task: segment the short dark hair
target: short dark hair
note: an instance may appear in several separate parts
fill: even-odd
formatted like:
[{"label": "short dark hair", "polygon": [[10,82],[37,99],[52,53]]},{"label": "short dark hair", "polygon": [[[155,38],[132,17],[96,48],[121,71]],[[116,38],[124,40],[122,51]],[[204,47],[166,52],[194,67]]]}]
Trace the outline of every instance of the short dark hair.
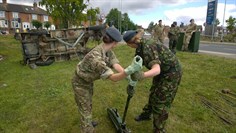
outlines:
[{"label": "short dark hair", "polygon": [[194,21],[194,19],[190,19],[190,22]]},{"label": "short dark hair", "polygon": [[160,22],[162,22],[162,20],[157,21]]},{"label": "short dark hair", "polygon": [[109,35],[105,34],[102,39],[104,43],[113,43],[111,42],[116,41],[112,39]]}]

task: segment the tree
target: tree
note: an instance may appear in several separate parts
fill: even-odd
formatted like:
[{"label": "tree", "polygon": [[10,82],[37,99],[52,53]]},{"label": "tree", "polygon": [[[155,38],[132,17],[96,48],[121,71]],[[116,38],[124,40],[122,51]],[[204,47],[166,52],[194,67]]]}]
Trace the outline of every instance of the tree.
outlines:
[{"label": "tree", "polygon": [[37,31],[41,26],[42,28],[42,23],[40,21],[36,20],[32,20],[31,22],[33,26],[37,28]]},{"label": "tree", "polygon": [[227,26],[227,28],[232,34],[234,30],[235,30],[236,26],[236,18],[233,18],[231,15],[227,21],[226,19]]},{"label": "tree", "polygon": [[151,33],[153,29],[155,26],[153,21],[151,22],[150,23],[147,29],[150,33]]},{"label": "tree", "polygon": [[184,28],[184,23],[182,22],[181,21],[180,28]]},{"label": "tree", "polygon": [[48,29],[51,25],[51,22],[47,21],[43,23],[45,24],[44,25],[47,29],[48,31]]},{"label": "tree", "polygon": [[[79,25],[81,21],[84,21],[88,19],[87,15],[83,13],[87,8],[88,5],[84,2],[84,0],[41,0],[43,1],[39,2],[39,5],[45,6],[48,13],[52,17],[55,22],[60,22],[60,23],[62,26],[62,28],[67,28],[70,26],[75,25]],[[86,11],[90,12],[92,10],[98,10],[96,9],[90,9]],[[92,13],[90,14],[91,17],[95,17],[91,15],[95,15]],[[89,0],[87,0],[85,1],[89,2]]]},{"label": "tree", "polygon": [[110,26],[116,26],[114,27],[118,28],[118,16],[120,16],[121,12],[117,10],[119,9],[116,8],[115,9],[111,9],[109,13],[107,14],[106,19],[106,23]]},{"label": "tree", "polygon": [[137,27],[138,26],[134,24],[130,19],[127,13],[124,13],[122,16],[123,20],[122,18],[121,24],[122,32],[124,31],[131,30],[135,30]]},{"label": "tree", "polygon": [[98,7],[94,9],[91,8],[87,10],[87,20],[89,20],[92,25],[94,25],[97,19],[97,14],[100,14],[100,10]]},{"label": "tree", "polygon": [[218,26],[220,23],[219,19],[217,18],[215,21],[215,26]]},{"label": "tree", "polygon": [[109,26],[113,26],[119,29],[120,27],[121,29],[120,33],[121,32],[128,30],[135,30],[137,27],[130,19],[127,13],[121,14],[121,12],[116,8],[113,9],[112,8],[108,14],[107,14],[106,18],[106,22]]}]

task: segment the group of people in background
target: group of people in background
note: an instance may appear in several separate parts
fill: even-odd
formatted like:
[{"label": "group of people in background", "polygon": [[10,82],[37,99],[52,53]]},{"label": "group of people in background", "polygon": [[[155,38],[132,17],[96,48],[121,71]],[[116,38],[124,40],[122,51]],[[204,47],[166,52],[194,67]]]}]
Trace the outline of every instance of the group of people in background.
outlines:
[{"label": "group of people in background", "polygon": [[[182,51],[188,51],[188,47],[192,36],[195,31],[197,31],[197,26],[194,21],[194,19],[192,19],[191,18],[190,23],[186,28],[182,29],[178,26],[176,21],[172,23],[168,32],[167,36],[169,39],[169,48],[175,55],[176,51],[176,47],[178,42],[178,38],[179,38],[181,32],[184,33],[184,39],[182,49]],[[165,27],[166,26],[162,25],[162,20],[160,20],[159,19],[158,24],[156,24],[153,30],[153,38],[157,41],[158,41],[163,44],[164,43],[165,33]]]}]

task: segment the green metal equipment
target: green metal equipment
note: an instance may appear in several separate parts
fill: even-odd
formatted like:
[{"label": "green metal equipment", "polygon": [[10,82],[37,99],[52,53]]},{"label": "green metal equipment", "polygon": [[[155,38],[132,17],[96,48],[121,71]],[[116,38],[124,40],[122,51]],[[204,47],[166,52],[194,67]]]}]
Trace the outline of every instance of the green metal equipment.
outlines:
[{"label": "green metal equipment", "polygon": [[[115,127],[117,131],[117,133],[131,133],[131,132],[126,126],[125,120],[128,109],[129,104],[130,100],[133,96],[134,95],[129,95],[128,93],[128,95],[125,108],[122,120],[121,117],[119,114],[117,109],[115,108],[107,108],[107,112],[109,117],[115,126]],[[126,87],[128,87],[127,89],[133,90],[134,88],[134,86],[129,85]]]}]

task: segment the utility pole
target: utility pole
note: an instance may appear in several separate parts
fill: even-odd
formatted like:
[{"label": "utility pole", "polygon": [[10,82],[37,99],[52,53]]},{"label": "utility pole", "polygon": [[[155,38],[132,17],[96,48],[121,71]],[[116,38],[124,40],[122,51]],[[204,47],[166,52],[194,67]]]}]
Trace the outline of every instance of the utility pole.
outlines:
[{"label": "utility pole", "polygon": [[215,27],[215,18],[212,22],[212,40],[211,38],[212,42],[214,40],[215,30],[214,31]]},{"label": "utility pole", "polygon": [[122,0],[120,0],[120,12],[118,22],[118,28],[121,33],[122,31],[121,32],[122,19]]},{"label": "utility pole", "polygon": [[223,41],[224,32],[224,28],[225,16],[226,4],[226,0],[225,0],[224,11],[223,17],[222,28],[221,41],[222,43]]}]

